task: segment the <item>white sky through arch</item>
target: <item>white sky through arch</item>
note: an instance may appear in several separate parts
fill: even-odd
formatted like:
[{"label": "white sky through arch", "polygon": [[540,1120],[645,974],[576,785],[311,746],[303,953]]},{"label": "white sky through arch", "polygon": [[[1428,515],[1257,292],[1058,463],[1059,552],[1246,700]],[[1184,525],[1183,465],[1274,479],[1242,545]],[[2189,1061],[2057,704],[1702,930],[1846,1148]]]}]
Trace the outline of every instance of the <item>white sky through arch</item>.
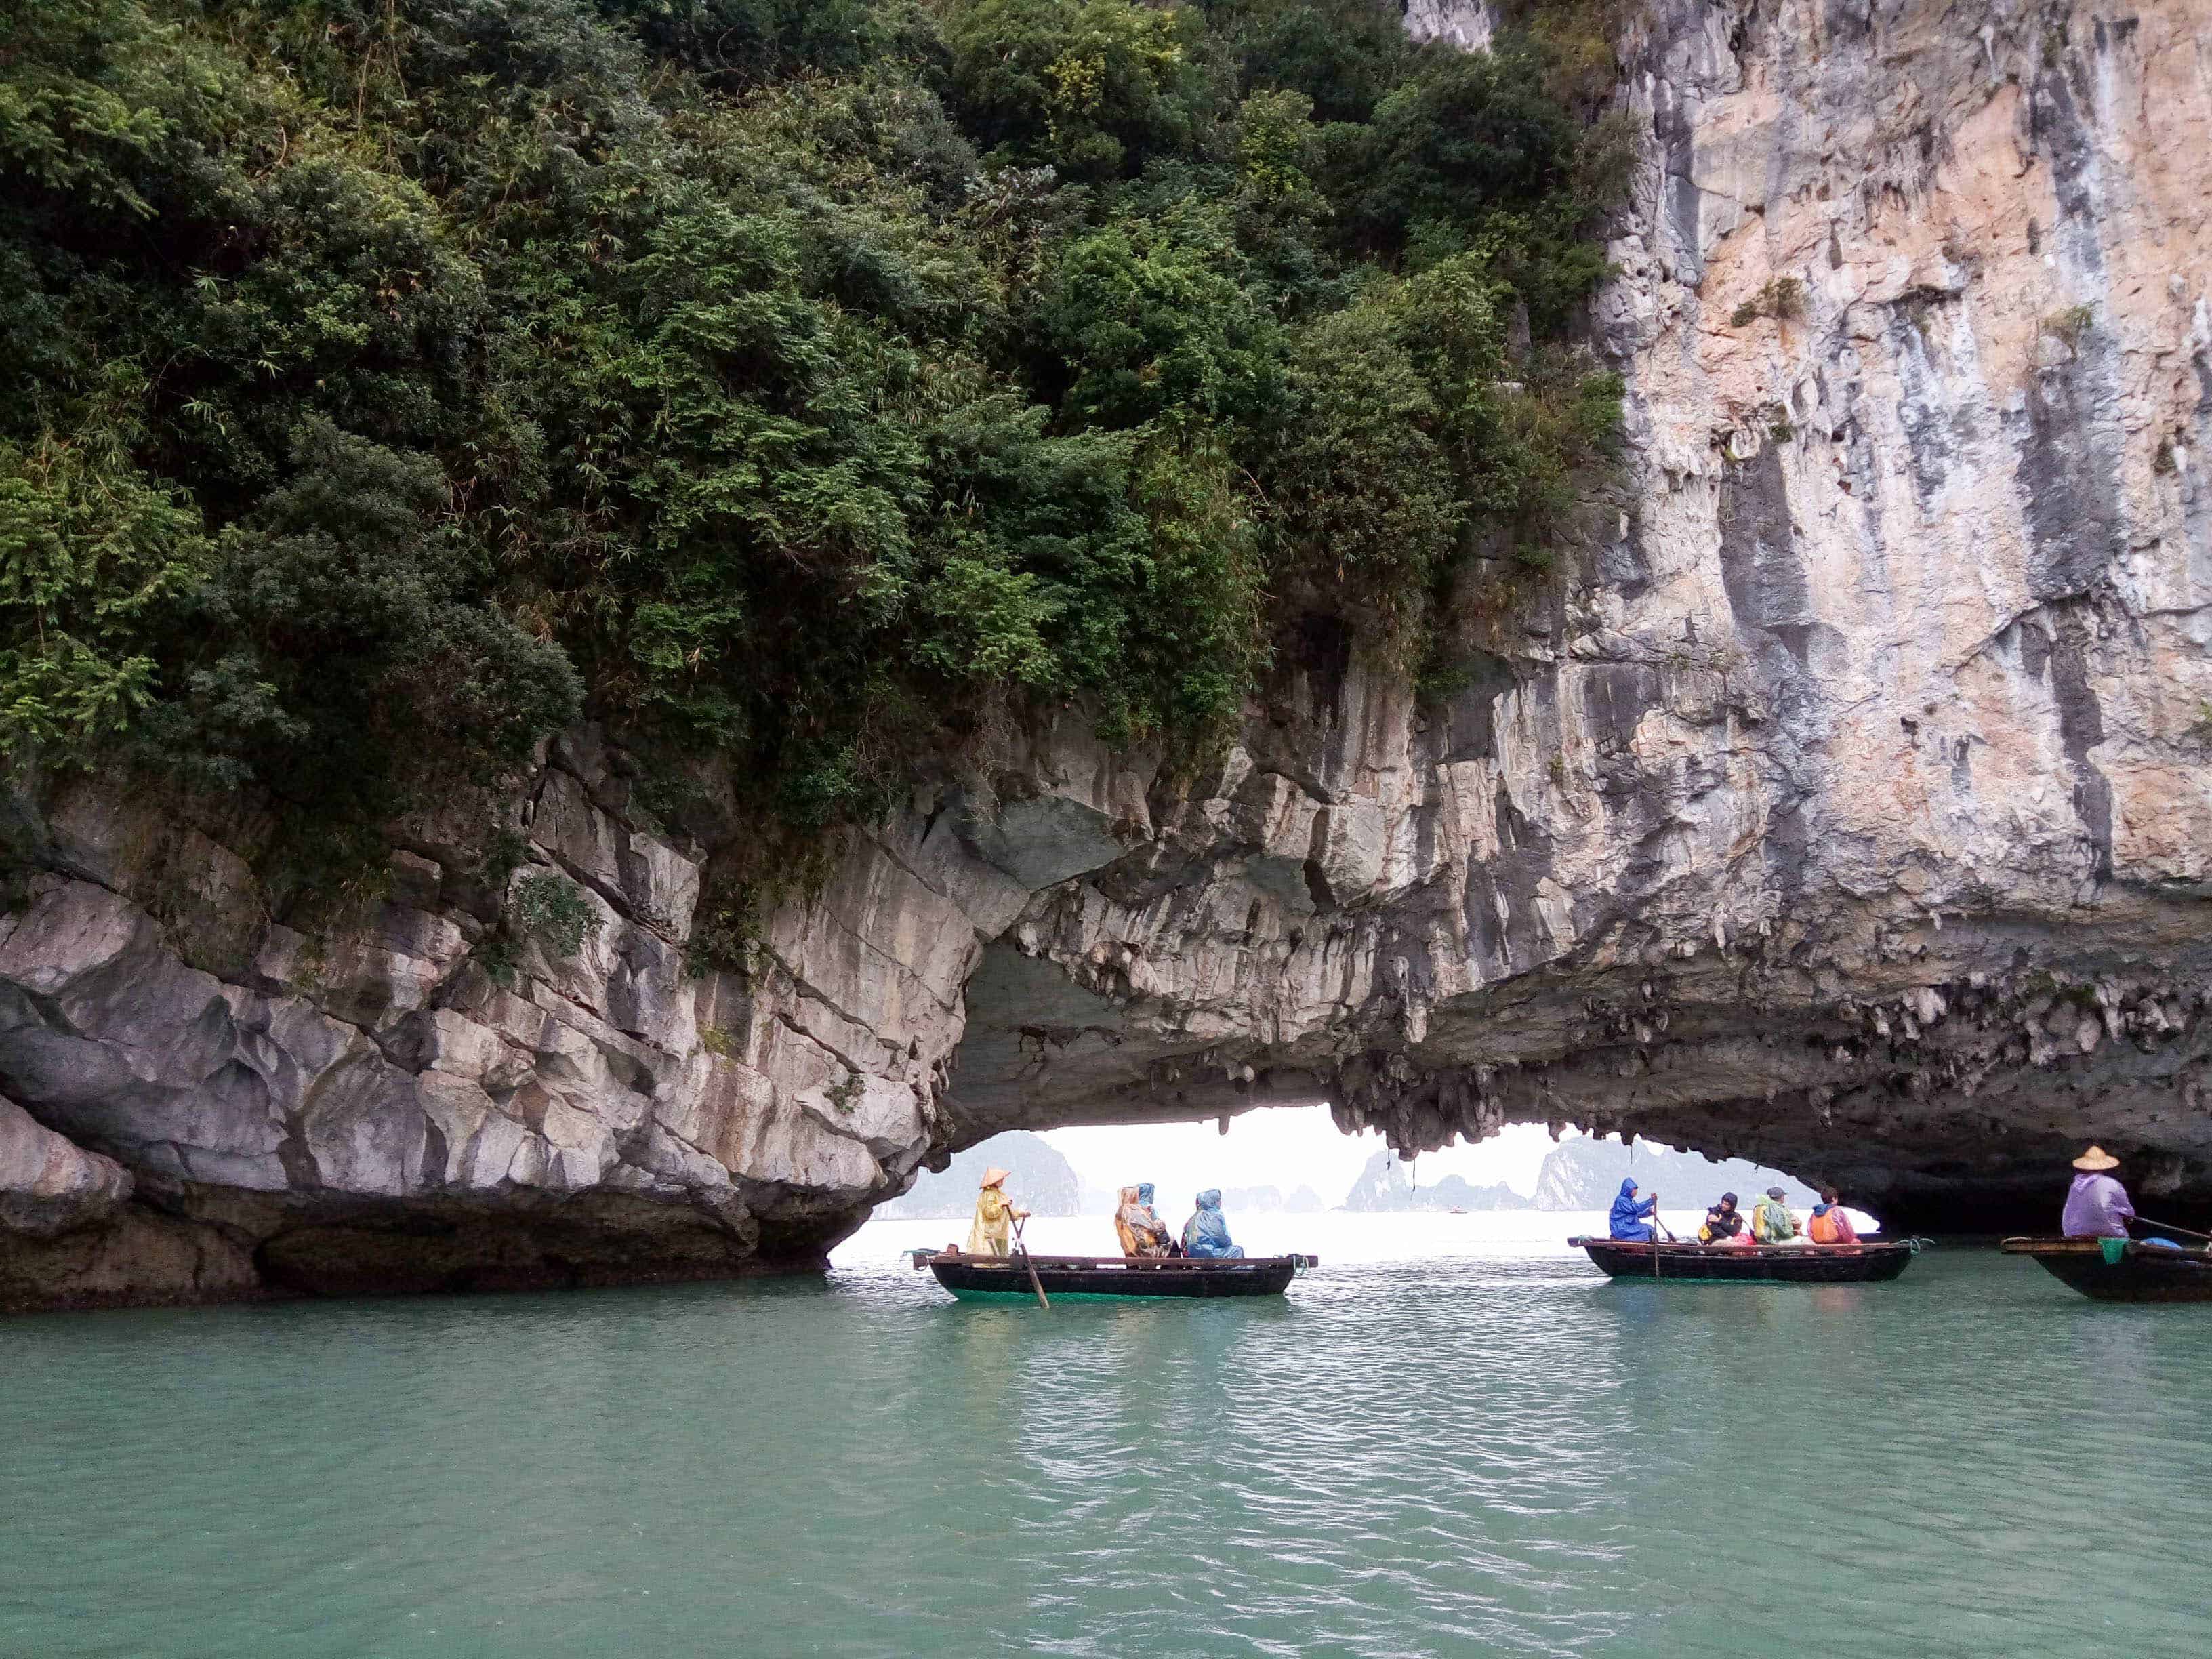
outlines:
[{"label": "white sky through arch", "polygon": [[[1147,1180],[1156,1182],[1161,1204],[1181,1206],[1204,1188],[1278,1187],[1286,1198],[1300,1185],[1310,1185],[1327,1207],[1340,1206],[1366,1161],[1385,1144],[1374,1132],[1351,1138],[1338,1132],[1326,1106],[1260,1108],[1232,1118],[1225,1137],[1215,1121],[1059,1128],[1043,1137],[1069,1161],[1085,1186],[1109,1188]],[[1476,1186],[1504,1182],[1525,1195],[1532,1194],[1543,1158],[1554,1144],[1541,1125],[1514,1125],[1475,1146],[1459,1145],[1420,1157],[1413,1166],[1414,1179],[1424,1187],[1455,1173]]]}]

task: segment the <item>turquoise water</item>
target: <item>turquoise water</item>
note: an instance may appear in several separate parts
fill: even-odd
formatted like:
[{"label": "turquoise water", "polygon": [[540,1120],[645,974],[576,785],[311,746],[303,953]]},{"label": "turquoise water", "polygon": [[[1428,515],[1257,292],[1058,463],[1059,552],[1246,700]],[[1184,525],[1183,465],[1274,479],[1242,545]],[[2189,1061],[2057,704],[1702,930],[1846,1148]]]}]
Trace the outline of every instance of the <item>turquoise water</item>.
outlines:
[{"label": "turquoise water", "polygon": [[1279,1302],[1019,1307],[955,1304],[870,1230],[828,1281],[15,1319],[0,1328],[0,1654],[158,1656],[1681,1654],[1806,1646],[1904,1655],[2200,1655],[2206,1650],[2205,1498],[2212,1489],[2212,1309],[2092,1305],[2021,1261],[1930,1252],[1896,1285],[1824,1288],[1614,1285],[1554,1244],[1479,1243],[1426,1261],[1386,1260],[1417,1232],[1351,1234],[1333,1217],[1334,1258]]}]

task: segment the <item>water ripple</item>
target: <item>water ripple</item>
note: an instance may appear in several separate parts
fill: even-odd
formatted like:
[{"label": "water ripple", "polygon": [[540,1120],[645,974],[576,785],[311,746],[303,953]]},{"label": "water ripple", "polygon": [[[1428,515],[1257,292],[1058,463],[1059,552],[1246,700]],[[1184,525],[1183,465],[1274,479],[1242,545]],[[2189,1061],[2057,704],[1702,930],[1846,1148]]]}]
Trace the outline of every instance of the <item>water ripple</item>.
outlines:
[{"label": "water ripple", "polygon": [[2201,1653],[2203,1581],[2194,1504],[2211,1475],[2212,1310],[2098,1308],[2014,1261],[1934,1253],[1893,1287],[1661,1287],[1601,1282],[1578,1258],[1466,1255],[1323,1268],[1279,1303],[954,1306],[926,1278],[889,1265],[840,1269],[831,1282],[15,1321],[0,1364],[0,1653],[47,1656],[1060,1655],[1654,1655],[1815,1638],[1933,1654]]}]

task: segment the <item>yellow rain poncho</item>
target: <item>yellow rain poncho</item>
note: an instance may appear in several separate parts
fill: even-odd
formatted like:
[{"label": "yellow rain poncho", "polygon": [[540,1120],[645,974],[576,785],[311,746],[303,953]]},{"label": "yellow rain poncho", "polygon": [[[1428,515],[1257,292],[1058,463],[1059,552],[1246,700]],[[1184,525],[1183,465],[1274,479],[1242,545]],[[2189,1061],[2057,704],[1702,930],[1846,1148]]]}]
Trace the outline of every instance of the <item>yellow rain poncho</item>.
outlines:
[{"label": "yellow rain poncho", "polygon": [[1168,1254],[1169,1235],[1148,1200],[1152,1188],[1149,1184],[1121,1188],[1115,1223],[1125,1256],[1161,1257]]},{"label": "yellow rain poncho", "polygon": [[1012,1224],[1017,1212],[1000,1187],[1009,1172],[994,1169],[988,1172],[978,1197],[975,1218],[967,1243],[967,1254],[980,1255],[1006,1255],[1011,1254]]},{"label": "yellow rain poncho", "polygon": [[1119,1194],[1119,1204],[1113,1220],[1124,1256],[1137,1256],[1140,1252],[1140,1243],[1150,1237],[1139,1202],[1139,1189],[1133,1185],[1121,1188]]}]

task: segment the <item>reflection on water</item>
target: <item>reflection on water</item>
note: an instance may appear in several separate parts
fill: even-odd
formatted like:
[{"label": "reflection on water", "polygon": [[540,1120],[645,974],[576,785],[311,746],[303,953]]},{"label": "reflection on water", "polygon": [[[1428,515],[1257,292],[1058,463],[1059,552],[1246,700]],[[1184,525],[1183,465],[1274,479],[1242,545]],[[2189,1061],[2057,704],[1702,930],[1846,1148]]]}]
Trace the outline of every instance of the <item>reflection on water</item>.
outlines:
[{"label": "reflection on water", "polygon": [[210,1655],[1675,1654],[1821,1636],[1856,1650],[1940,1655],[2200,1654],[2204,1577],[2196,1507],[2211,1475],[2212,1310],[2099,1307],[1993,1254],[1932,1252],[1893,1286],[1612,1285],[1581,1260],[1485,1218],[1322,1218],[1296,1228],[1330,1263],[1278,1302],[960,1306],[892,1258],[901,1230],[866,1229],[826,1282],[14,1320],[0,1334],[0,1654]]}]

